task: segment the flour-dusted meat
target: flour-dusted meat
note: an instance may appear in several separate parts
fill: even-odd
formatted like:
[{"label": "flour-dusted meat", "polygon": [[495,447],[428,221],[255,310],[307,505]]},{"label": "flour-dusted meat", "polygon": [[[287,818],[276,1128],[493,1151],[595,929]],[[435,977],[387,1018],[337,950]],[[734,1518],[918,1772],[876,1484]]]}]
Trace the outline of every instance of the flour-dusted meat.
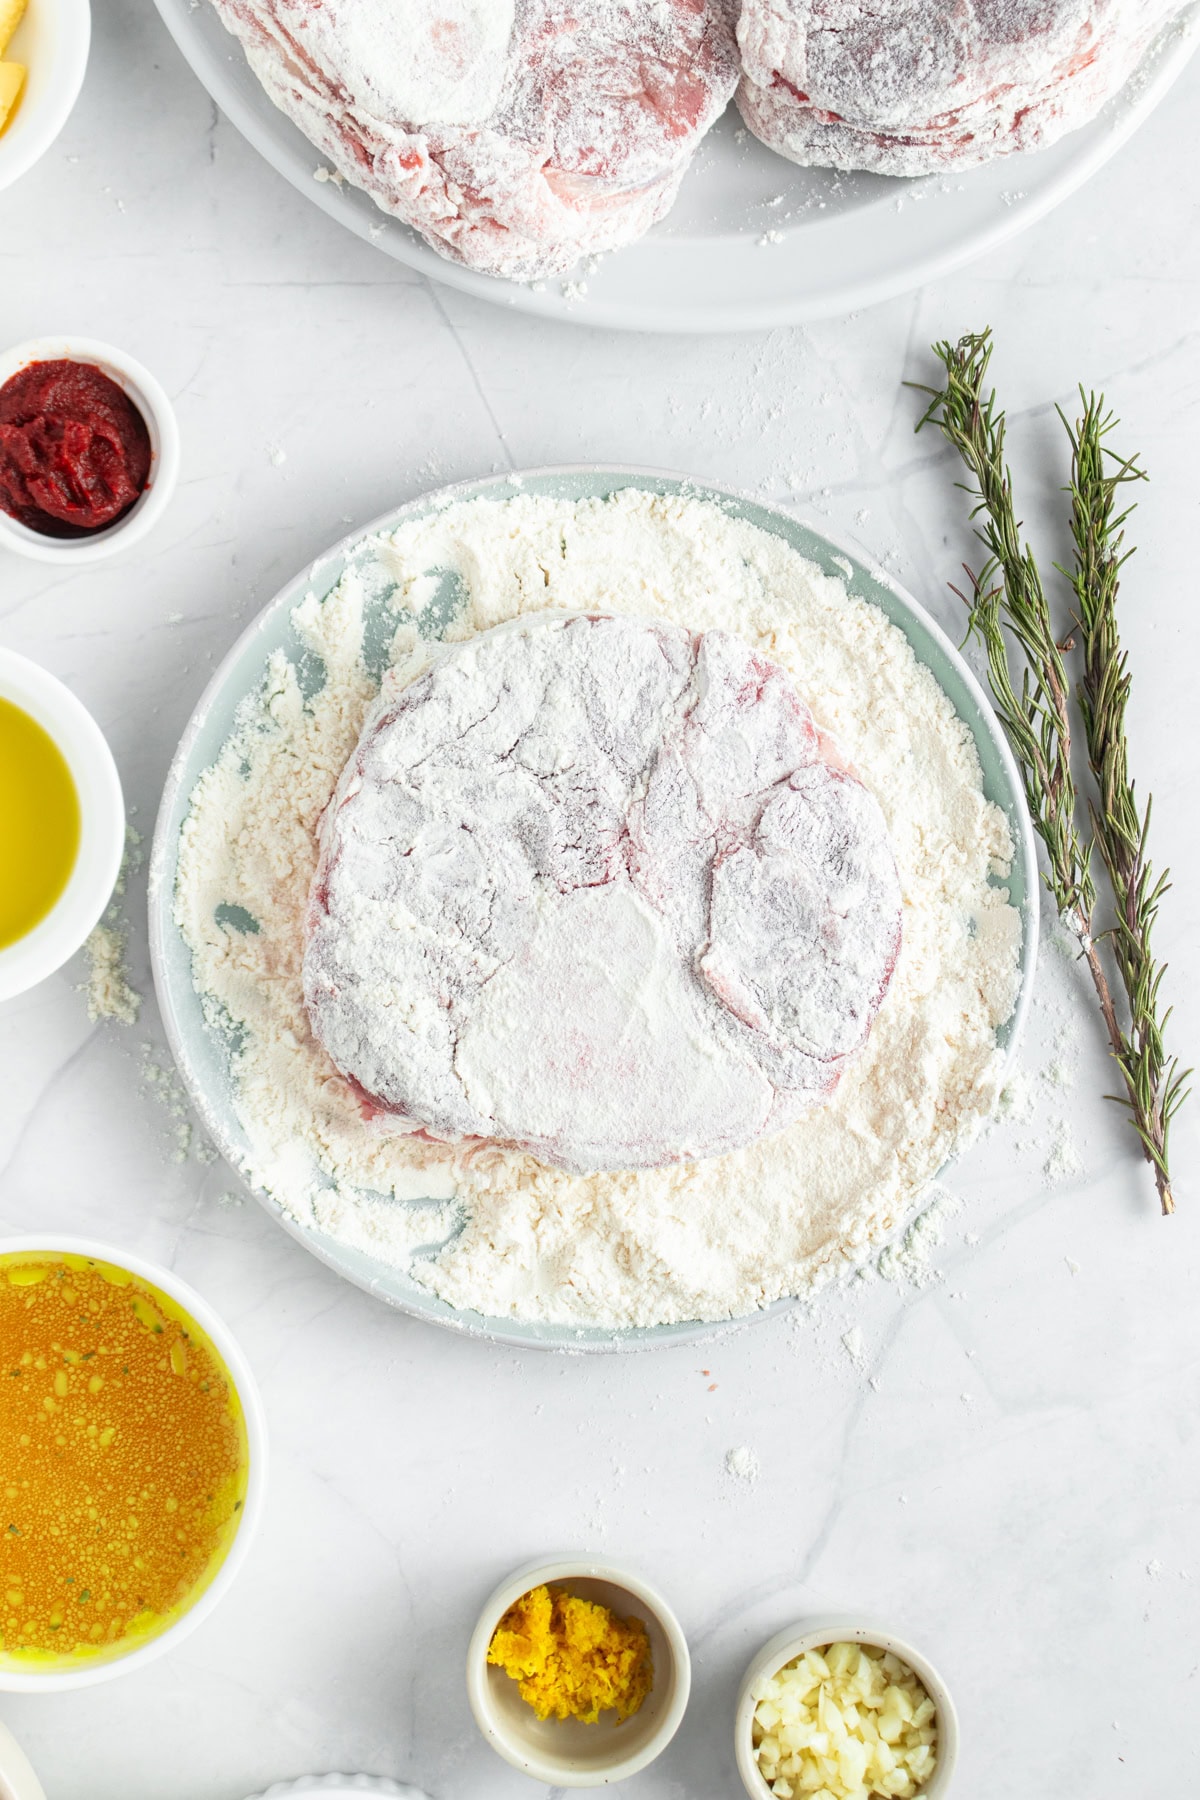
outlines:
[{"label": "flour-dusted meat", "polygon": [[435,652],[431,666],[400,692],[382,695],[328,805],[308,913],[303,988],[314,1031],[335,1063],[363,1092],[368,1110],[442,1136],[502,1139],[573,1171],[646,1167],[726,1152],[785,1124],[832,1093],[847,1060],[864,1044],[899,954],[899,882],[879,808],[817,728],[787,675],[731,634],[617,617],[546,613],[516,620]]},{"label": "flour-dusted meat", "polygon": [[484,272],[525,279],[568,270],[583,254],[606,251],[635,240],[668,210],[698,143],[738,85],[738,67],[729,0],[213,0],[272,100],[297,123],[343,178],[364,189],[386,211],[415,227],[437,251]]},{"label": "flour-dusted meat", "polygon": [[1124,84],[1165,22],[1182,9],[1182,0],[810,0],[744,0],[737,30],[746,73],[737,100],[746,123],[767,145],[798,163],[910,176],[973,165],[1010,152],[1038,149],[1083,124]]}]

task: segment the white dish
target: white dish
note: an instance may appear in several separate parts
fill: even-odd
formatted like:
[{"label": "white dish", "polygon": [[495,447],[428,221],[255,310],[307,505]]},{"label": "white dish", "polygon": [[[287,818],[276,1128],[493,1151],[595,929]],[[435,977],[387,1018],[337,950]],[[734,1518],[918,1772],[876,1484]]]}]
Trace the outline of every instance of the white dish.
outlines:
[{"label": "white dish", "polygon": [[[478,1727],[500,1756],[524,1773],[553,1787],[593,1787],[625,1780],[654,1761],[672,1740],[684,1716],[690,1690],[690,1657],[679,1621],[660,1594],[634,1574],[598,1558],[564,1557],[519,1569],[492,1593],[481,1612],[467,1652],[467,1696]],[[646,1625],[654,1662],[653,1686],[638,1712],[619,1725],[610,1713],[590,1725],[577,1720],[538,1719],[507,1674],[487,1662],[488,1648],[497,1624],[511,1605],[533,1587],[551,1583],[565,1586],[581,1597],[607,1606],[619,1616],[637,1616]]]},{"label": "white dish", "polygon": [[108,527],[83,537],[64,539],[45,536],[0,511],[0,549],[7,549],[39,562],[77,566],[97,562],[126,551],[148,534],[163,515],[177,484],[180,460],[180,438],[173,406],[159,382],[142,364],[112,345],[85,337],[53,336],[28,340],[0,355],[0,387],[30,363],[63,360],[95,365],[124,391],[144,420],[150,437],[151,460],[146,488],[127,513]]},{"label": "white dish", "polygon": [[48,914],[25,935],[0,950],[0,1001],[17,996],[55,971],[81,946],[108,904],[120,867],[125,838],[124,803],[115,763],[100,729],[74,694],[49,672],[15,652],[0,648],[0,697],[22,709],[42,727],[61,751],[74,781],[80,808],[80,843],[66,887]]},{"label": "white dish", "polygon": [[[1016,860],[1005,884],[1022,915],[1021,988],[1013,1015],[997,1036],[1009,1056],[1017,1043],[1030,1002],[1037,941],[1037,863],[1032,829],[1012,753],[978,683],[947,637],[922,608],[887,576],[785,512],[687,478],[644,470],[583,467],[531,471],[469,482],[423,496],[358,529],[288,584],[250,624],[212,677],[183,735],[164,786],[149,869],[150,942],[156,989],[171,1050],[206,1131],[235,1170],[243,1171],[258,1160],[233,1104],[230,1064],[234,1040],[208,1020],[191,979],[191,956],[172,914],[179,835],[196,781],[219,754],[243,698],[258,689],[271,653],[279,649],[295,661],[305,654],[291,624],[292,609],[309,591],[323,596],[333,588],[368,538],[455,500],[509,496],[516,491],[573,500],[606,495],[625,487],[713,499],[729,511],[778,536],[882,610],[904,633],[918,660],[927,665],[970,731],[981,760],[985,794],[1005,811],[1012,833]],[[696,1323],[622,1329],[550,1325],[453,1309],[394,1265],[296,1220],[267,1190],[251,1188],[273,1216],[313,1254],[388,1304],[471,1335],[529,1347],[606,1351],[657,1347],[720,1330],[718,1324]],[[749,1319],[758,1319],[797,1303],[783,1299]]]},{"label": "white dish", "polygon": [[44,1791],[32,1767],[17,1743],[4,1726],[0,1723],[0,1800],[45,1800]]},{"label": "white dish", "polygon": [[1150,114],[1187,62],[1196,44],[1200,6],[1194,6],[1167,30],[1130,82],[1091,124],[1037,155],[1009,157],[957,176],[910,181],[797,168],[742,132],[734,106],[706,141],[669,217],[643,240],[604,259],[597,268],[530,288],[462,269],[430,249],[416,233],[386,215],[359,189],[313,178],[323,159],[295,125],[272,104],[208,0],[155,0],[169,31],[213,99],[274,169],[332,217],[391,256],[458,290],[525,312],[607,327],[684,332],[760,329],[843,314],[923,284],[986,252],[1043,216],[1096,172]]},{"label": "white dish", "polygon": [[322,1795],[324,1800],[358,1800],[365,1794],[393,1800],[430,1800],[424,1792],[409,1785],[398,1783],[387,1778],[356,1775],[327,1774],[323,1776],[305,1777],[272,1785],[269,1789],[249,1800],[281,1800],[294,1796]]},{"label": "white dish", "polygon": [[62,130],[78,98],[87,65],[91,25],[89,0],[29,0],[27,11],[4,54],[6,60],[23,64],[28,69],[24,87],[8,125],[0,134],[0,191],[26,173],[45,153]]},{"label": "white dish", "polygon": [[750,1800],[775,1800],[772,1790],[758,1770],[753,1749],[752,1728],[757,1686],[805,1651],[841,1641],[871,1644],[890,1651],[916,1673],[934,1705],[938,1732],[936,1769],[931,1779],[918,1791],[918,1800],[943,1800],[950,1788],[957,1759],[959,1737],[957,1715],[949,1690],[940,1674],[922,1654],[887,1630],[845,1618],[818,1619],[805,1626],[786,1628],[766,1643],[749,1665],[740,1688],[735,1717],[735,1753],[739,1773]]},{"label": "white dish", "polygon": [[0,1665],[0,1691],[43,1694],[88,1687],[138,1670],[176,1648],[212,1611],[229,1590],[247,1556],[259,1524],[265,1500],[268,1449],[265,1415],[250,1364],[227,1326],[203,1297],[169,1270],[127,1253],[123,1249],[91,1240],[51,1234],[0,1238],[0,1254],[37,1252],[71,1254],[107,1262],[142,1279],[173,1299],[209,1337],[234,1384],[244,1417],[248,1452],[248,1482],[239,1524],[218,1570],[202,1593],[172,1625],[132,1650],[72,1668],[30,1672]]}]

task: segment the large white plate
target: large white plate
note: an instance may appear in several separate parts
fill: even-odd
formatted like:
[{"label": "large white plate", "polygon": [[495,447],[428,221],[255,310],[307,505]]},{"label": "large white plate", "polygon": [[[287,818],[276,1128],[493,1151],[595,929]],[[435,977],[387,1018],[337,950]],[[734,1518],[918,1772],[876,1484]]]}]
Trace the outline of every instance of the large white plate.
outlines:
[{"label": "large white plate", "polygon": [[[405,519],[424,515],[451,498],[508,497],[516,490],[505,475],[444,489],[391,512],[344,540],[288,584],[249,626],[212,677],[176,750],[160,806],[149,870],[150,940],[156,988],[172,1052],[205,1128],[233,1168],[243,1172],[254,1156],[234,1106],[229,1064],[235,1040],[209,1025],[191,981],[191,955],[172,917],[180,832],[196,781],[215,760],[245,696],[258,690],[271,654],[280,649],[298,664],[307,656],[290,623],[292,609],[306,593],[328,594],[373,533],[392,530]],[[1013,869],[1003,884],[1023,916],[1021,991],[1012,1017],[997,1036],[1011,1056],[1029,1004],[1036,953],[1038,875],[1033,833],[1016,766],[995,716],[968,667],[935,622],[896,584],[786,513],[683,478],[629,469],[565,469],[532,471],[517,478],[521,491],[571,500],[607,495],[625,487],[712,497],[732,513],[778,536],[882,609],[905,635],[917,659],[928,667],[971,732],[979,755],[985,792],[1008,816],[1015,849]],[[293,1219],[269,1192],[251,1191],[306,1248],[346,1277],[396,1307],[469,1334],[513,1344],[579,1350],[641,1348],[713,1333],[715,1324],[692,1323],[616,1331],[488,1317],[452,1308],[400,1270]],[[373,601],[367,618],[389,616],[384,595]],[[768,1312],[796,1304],[780,1300]]]},{"label": "large white plate", "polygon": [[[641,242],[606,257],[594,271],[532,287],[474,273],[445,260],[356,188],[313,179],[323,158],[266,95],[208,0],[155,0],[161,15],[189,63],[219,106],[274,168],[330,215],[395,258],[455,288],[522,311],[616,328],[694,332],[764,328],[839,315],[923,284],[980,255],[1042,217],[1106,162],[1150,113],[1185,66],[1200,36],[1200,0],[1169,26],[1132,80],[1093,123],[1037,155],[1010,157],[963,174],[914,181],[795,168],[743,132],[734,106],[705,142],[670,216]],[[587,295],[571,297],[582,281]]]}]

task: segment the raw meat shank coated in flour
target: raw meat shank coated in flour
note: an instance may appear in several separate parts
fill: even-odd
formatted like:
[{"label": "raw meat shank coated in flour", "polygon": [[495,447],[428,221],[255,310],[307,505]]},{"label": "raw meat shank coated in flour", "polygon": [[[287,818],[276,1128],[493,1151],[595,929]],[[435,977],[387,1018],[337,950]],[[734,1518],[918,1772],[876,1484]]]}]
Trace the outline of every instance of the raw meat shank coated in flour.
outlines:
[{"label": "raw meat shank coated in flour", "polygon": [[700,139],[725,107],[738,82],[738,63],[728,0],[213,0],[268,94],[330,161],[338,175],[365,190],[381,207],[416,228],[436,250],[481,271],[523,279],[566,271],[584,254],[606,251],[636,239],[667,211]]},{"label": "raw meat shank coated in flour", "polygon": [[745,74],[737,100],[746,123],[768,146],[798,163],[912,176],[976,164],[1004,153],[1037,149],[1087,122],[1128,79],[1165,21],[1180,11],[1184,0],[744,0],[737,28]]},{"label": "raw meat shank coated in flour", "polygon": [[503,624],[462,644],[437,646],[430,666],[401,691],[382,694],[327,808],[308,912],[303,989],[314,1031],[336,1065],[362,1092],[366,1112],[444,1137],[500,1139],[574,1172],[644,1167],[723,1153],[783,1126],[830,1095],[846,1062],[864,1044],[899,954],[901,900],[881,810],[815,725],[786,673],[733,635],[623,617],[545,613]]}]

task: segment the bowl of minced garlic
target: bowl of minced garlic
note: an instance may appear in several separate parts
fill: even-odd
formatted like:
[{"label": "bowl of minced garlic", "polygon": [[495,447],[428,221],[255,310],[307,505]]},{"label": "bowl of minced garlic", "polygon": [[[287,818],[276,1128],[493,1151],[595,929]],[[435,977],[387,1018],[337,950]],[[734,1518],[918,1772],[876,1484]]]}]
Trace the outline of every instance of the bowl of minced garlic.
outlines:
[{"label": "bowl of minced garlic", "polygon": [[172,1645],[216,1604],[247,1553],[261,1507],[265,1483],[265,1431],[254,1381],[236,1342],[201,1297],[171,1274],[111,1248],[74,1239],[0,1241],[0,1691],[43,1692],[86,1685],[136,1668]]},{"label": "bowl of minced garlic", "polygon": [[838,1620],[782,1631],[755,1656],[742,1681],[735,1722],[736,1761],[750,1800],[941,1800],[948,1790],[957,1754],[957,1718],[946,1684],[924,1656],[889,1633]]},{"label": "bowl of minced garlic", "polygon": [[598,1786],[627,1778],[654,1761],[674,1736],[685,1712],[690,1686],[690,1659],[681,1627],[665,1600],[640,1577],[602,1561],[581,1556],[522,1568],[497,1588],[483,1608],[467,1654],[468,1697],[480,1731],[504,1759],[534,1778],[557,1787]]}]

